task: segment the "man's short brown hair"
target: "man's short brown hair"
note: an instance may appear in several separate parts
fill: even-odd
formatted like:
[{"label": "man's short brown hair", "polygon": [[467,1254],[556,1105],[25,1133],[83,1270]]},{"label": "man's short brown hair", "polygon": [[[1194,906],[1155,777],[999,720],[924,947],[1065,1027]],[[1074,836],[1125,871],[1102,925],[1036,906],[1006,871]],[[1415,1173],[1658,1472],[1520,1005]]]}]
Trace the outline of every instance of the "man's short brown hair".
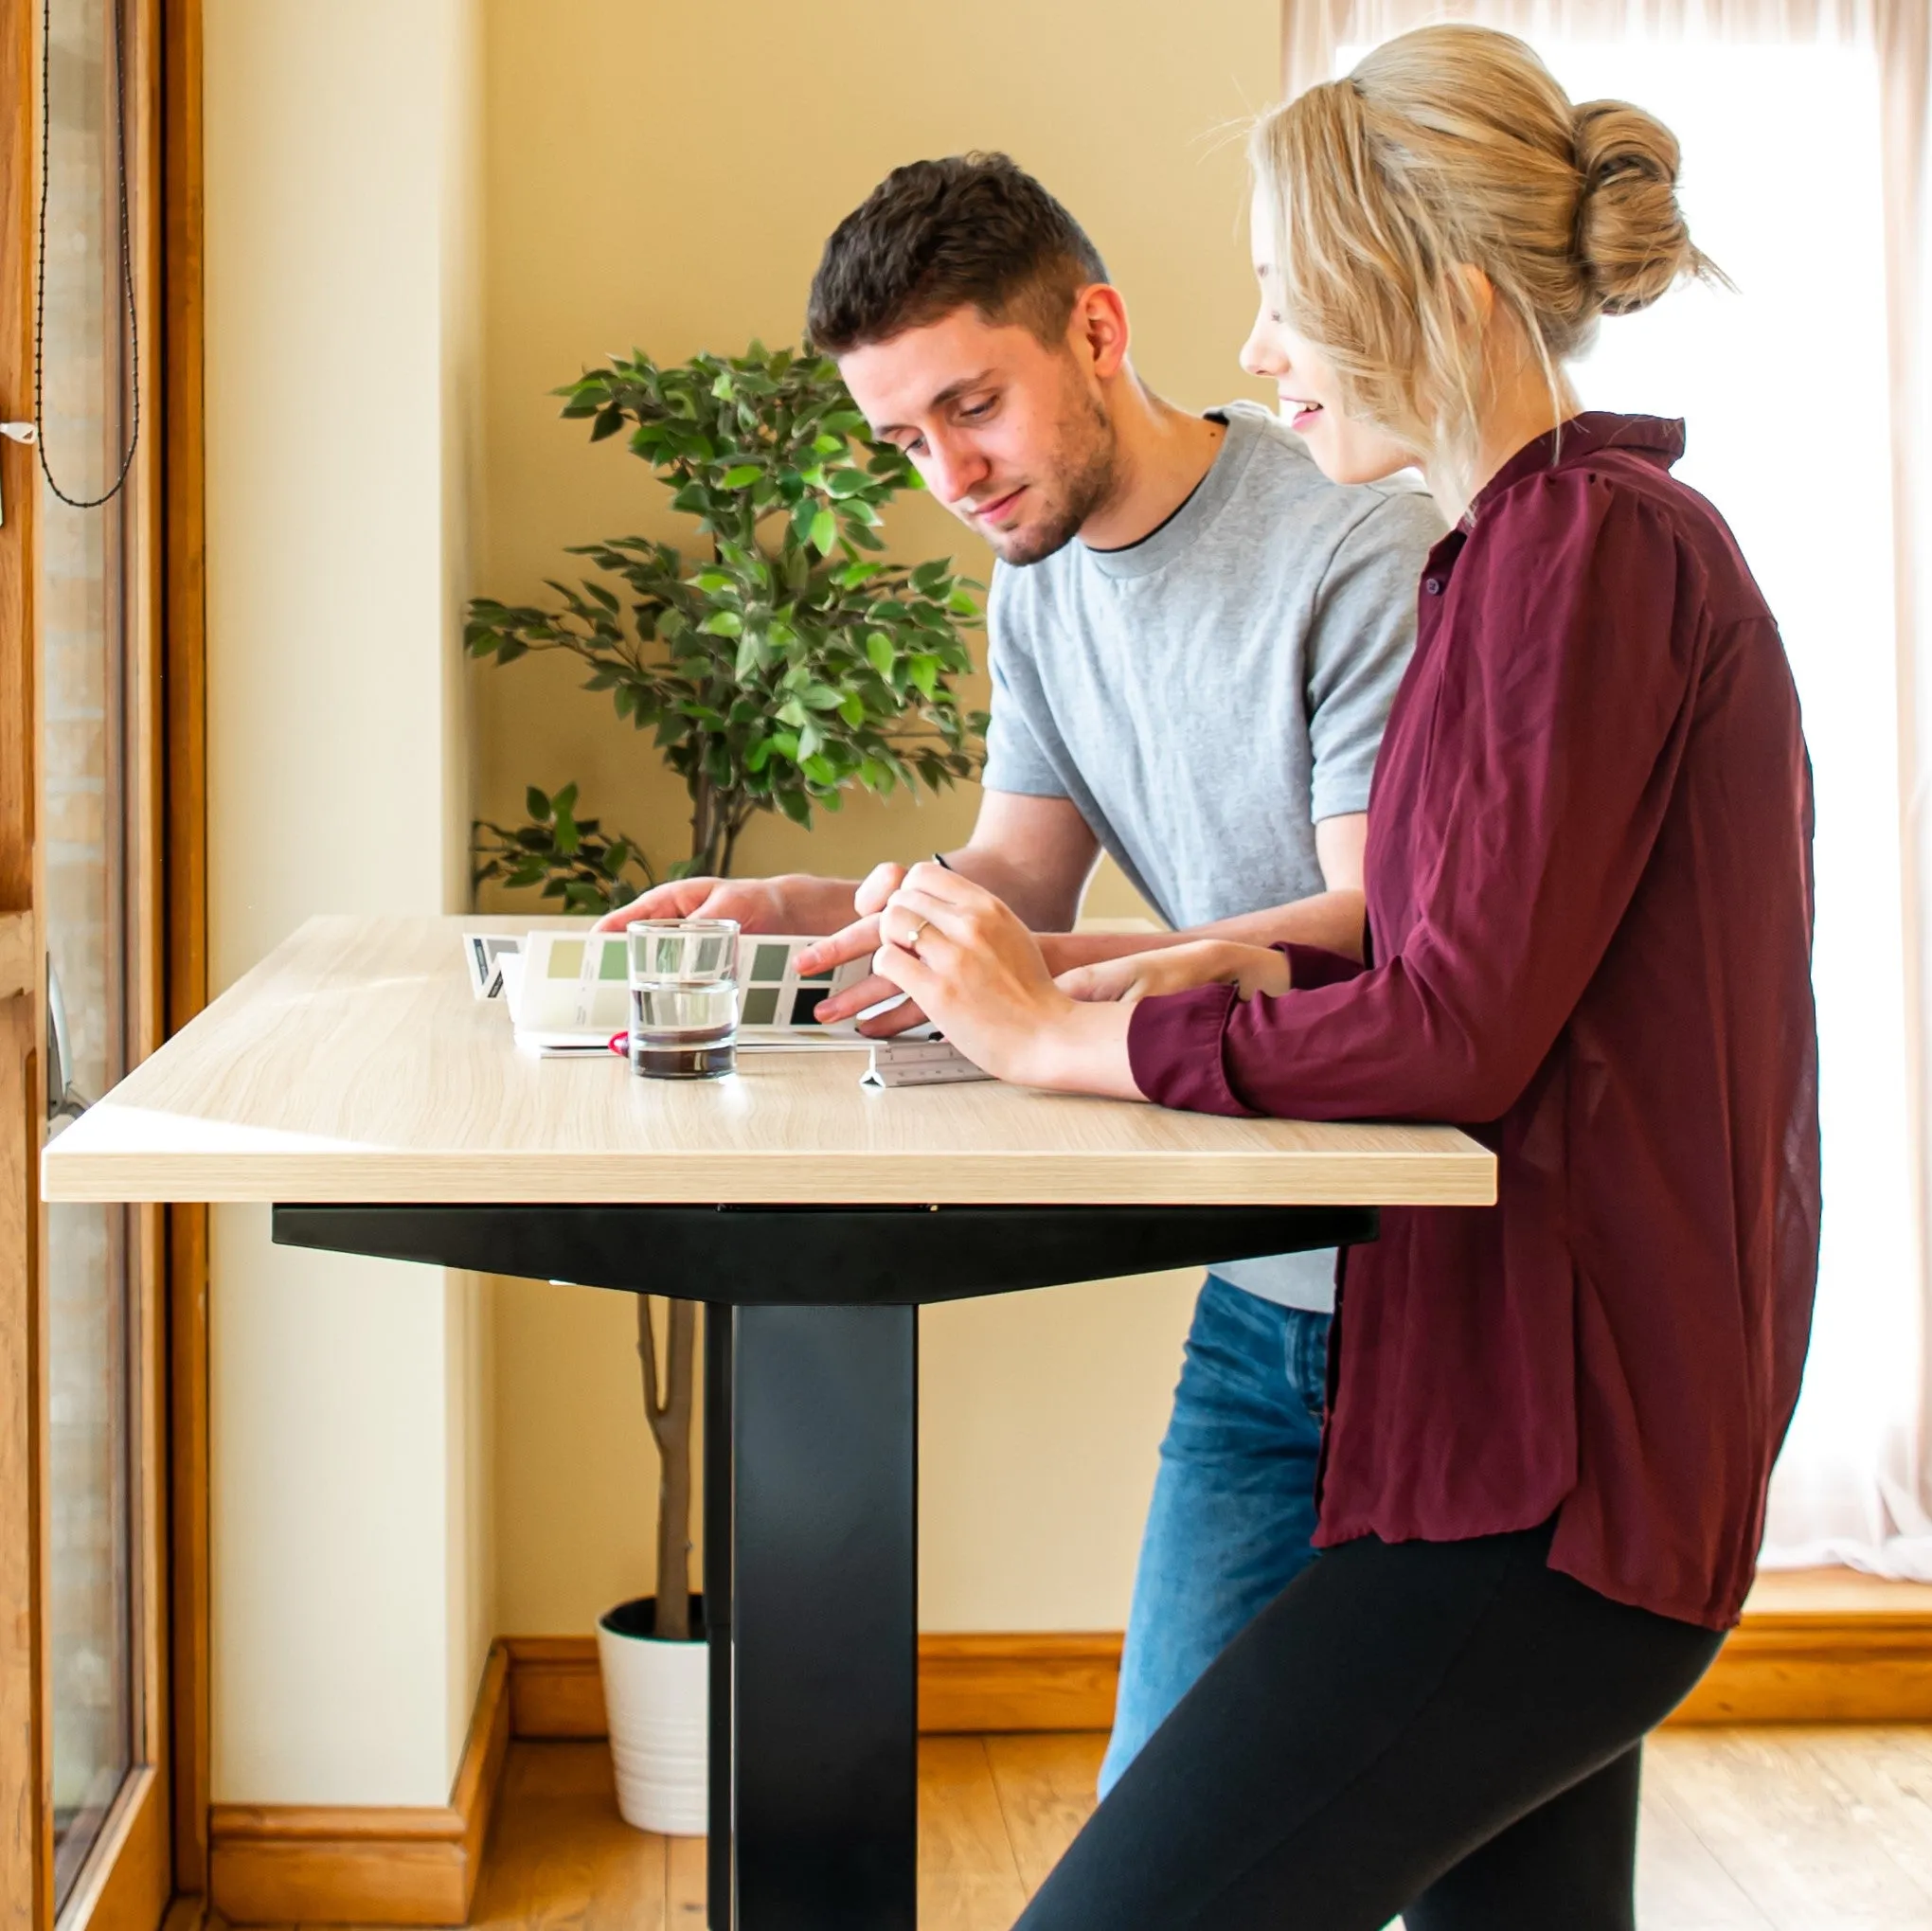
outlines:
[{"label": "man's short brown hair", "polygon": [[1079,289],[1108,278],[1100,255],[1078,223],[1042,185],[1003,153],[974,153],[912,163],[894,170],[831,235],[812,285],[806,328],[814,348],[834,356],[889,338],[970,304],[991,322],[1020,322],[1049,346],[1063,336]]}]

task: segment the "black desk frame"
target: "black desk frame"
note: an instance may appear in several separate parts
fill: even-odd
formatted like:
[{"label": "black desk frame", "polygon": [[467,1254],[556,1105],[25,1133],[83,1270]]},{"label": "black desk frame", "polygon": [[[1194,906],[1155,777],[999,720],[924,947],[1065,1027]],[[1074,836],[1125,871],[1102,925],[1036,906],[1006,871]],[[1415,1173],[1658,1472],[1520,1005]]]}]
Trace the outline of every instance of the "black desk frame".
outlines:
[{"label": "black desk frame", "polygon": [[997,1206],[922,1207],[382,1205],[276,1207],[274,1239],[287,1244],[698,1299],[731,1310],[706,1322],[706,1612],[711,1650],[708,1885],[712,1931],[915,1931],[917,1663],[917,1310],[918,1304],[1373,1240],[1376,1211],[1345,1207]]}]

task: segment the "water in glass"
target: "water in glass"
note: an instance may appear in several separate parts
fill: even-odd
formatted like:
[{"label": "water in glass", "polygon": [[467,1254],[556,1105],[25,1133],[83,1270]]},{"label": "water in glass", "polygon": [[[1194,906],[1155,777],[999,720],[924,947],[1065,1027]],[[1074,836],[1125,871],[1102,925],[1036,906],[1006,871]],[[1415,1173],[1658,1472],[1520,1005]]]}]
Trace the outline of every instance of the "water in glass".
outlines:
[{"label": "water in glass", "polygon": [[629,928],[632,1071],[646,1078],[710,1080],[734,1071],[739,1011],[737,972],[738,925],[730,921],[639,921]]}]

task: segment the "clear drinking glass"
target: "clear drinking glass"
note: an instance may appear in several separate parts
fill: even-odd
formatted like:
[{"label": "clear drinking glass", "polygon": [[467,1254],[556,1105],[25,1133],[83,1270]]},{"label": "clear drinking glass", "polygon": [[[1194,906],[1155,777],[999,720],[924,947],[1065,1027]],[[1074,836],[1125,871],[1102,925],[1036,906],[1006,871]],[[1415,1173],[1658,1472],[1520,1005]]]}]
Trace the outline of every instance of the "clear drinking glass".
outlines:
[{"label": "clear drinking glass", "polygon": [[736,921],[639,921],[629,926],[630,1059],[633,1072],[643,1077],[670,1079],[710,1079],[733,1072],[739,1014],[737,954],[740,927]]}]

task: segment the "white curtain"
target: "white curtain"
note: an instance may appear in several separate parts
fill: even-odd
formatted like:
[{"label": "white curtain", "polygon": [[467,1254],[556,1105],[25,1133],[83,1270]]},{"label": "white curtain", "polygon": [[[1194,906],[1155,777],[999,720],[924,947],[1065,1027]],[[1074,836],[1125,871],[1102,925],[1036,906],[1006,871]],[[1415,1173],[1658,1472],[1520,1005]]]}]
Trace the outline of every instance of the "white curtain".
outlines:
[{"label": "white curtain", "polygon": [[1764,1560],[1772,1567],[1836,1564],[1932,1581],[1932,164],[1927,163],[1932,0],[1283,0],[1285,91],[1334,76],[1368,45],[1435,19],[1472,19],[1523,35],[1576,98],[1624,96],[1658,111],[1685,144],[1685,194],[1693,231],[1741,284],[1738,295],[1686,290],[1641,317],[1611,323],[1578,375],[1585,403],[1686,416],[1690,451],[1679,472],[1727,513],[1785,631],[1804,704],[1819,794],[1817,985],[1820,1013],[1825,1218],[1817,1312],[1803,1396],[1774,1482]]}]

